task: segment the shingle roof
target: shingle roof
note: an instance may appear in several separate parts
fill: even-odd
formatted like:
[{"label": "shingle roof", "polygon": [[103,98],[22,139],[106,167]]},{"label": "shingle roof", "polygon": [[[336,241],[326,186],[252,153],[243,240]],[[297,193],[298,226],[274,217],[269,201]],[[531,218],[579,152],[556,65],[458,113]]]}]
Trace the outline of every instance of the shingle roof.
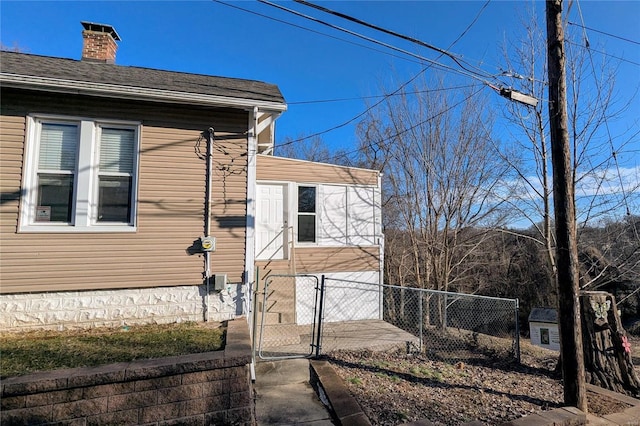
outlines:
[{"label": "shingle roof", "polygon": [[557,312],[554,308],[550,308],[533,308],[530,313],[528,318],[529,322],[558,323]]},{"label": "shingle roof", "polygon": [[197,94],[280,103],[284,103],[284,99],[277,86],[257,81],[160,70],[147,68],[134,67],[69,59],[3,51],[0,55],[0,72],[8,74],[33,77],[121,86]]}]

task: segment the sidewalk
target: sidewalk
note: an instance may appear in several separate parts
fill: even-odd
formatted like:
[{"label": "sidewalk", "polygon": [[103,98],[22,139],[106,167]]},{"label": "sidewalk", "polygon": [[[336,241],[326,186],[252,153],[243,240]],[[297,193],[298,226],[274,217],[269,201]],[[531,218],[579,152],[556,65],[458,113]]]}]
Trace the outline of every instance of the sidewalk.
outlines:
[{"label": "sidewalk", "polygon": [[327,426],[334,425],[328,410],[319,399],[310,384],[310,371],[308,359],[289,359],[291,360],[263,361],[256,363],[256,380],[254,387],[256,394],[255,408],[256,412],[256,421],[258,426],[269,425],[296,425]]}]

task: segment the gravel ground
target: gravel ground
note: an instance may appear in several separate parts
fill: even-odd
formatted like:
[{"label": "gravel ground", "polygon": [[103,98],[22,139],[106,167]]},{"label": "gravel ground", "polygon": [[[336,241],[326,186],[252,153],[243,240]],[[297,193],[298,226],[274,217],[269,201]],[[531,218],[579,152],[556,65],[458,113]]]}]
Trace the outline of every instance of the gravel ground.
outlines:
[{"label": "gravel ground", "polygon": [[[513,362],[506,351],[494,343],[480,356],[470,352],[465,360],[452,363],[429,359],[421,354],[408,355],[402,349],[395,352],[348,351],[338,351],[331,353],[328,359],[374,425],[394,425],[426,418],[436,425],[454,425],[473,420],[479,420],[489,425],[495,425],[524,416],[536,411],[552,409],[562,405],[563,393],[560,379],[553,371],[556,363],[557,353],[533,346],[523,339],[521,346],[521,365]],[[589,411],[597,416],[624,410],[628,406],[608,398],[588,393]],[[640,340],[635,340],[635,348],[640,344]]]}]

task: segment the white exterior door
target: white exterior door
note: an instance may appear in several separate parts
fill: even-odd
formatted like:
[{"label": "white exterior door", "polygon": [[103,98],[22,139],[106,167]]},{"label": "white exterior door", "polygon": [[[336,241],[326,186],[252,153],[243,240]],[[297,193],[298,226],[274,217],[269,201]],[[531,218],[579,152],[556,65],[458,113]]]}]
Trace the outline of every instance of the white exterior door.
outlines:
[{"label": "white exterior door", "polygon": [[285,217],[285,209],[286,189],[285,185],[273,184],[257,184],[257,191],[256,216],[256,259],[260,260],[273,259],[286,259],[287,224]]}]

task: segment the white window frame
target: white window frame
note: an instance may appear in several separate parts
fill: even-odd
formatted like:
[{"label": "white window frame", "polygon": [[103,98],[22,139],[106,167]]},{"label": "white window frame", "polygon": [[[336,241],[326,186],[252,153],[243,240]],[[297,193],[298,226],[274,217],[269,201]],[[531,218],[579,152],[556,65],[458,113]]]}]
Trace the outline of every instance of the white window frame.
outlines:
[{"label": "white window frame", "polygon": [[[137,226],[138,182],[139,152],[141,129],[141,122],[114,120],[105,120],[92,118],[38,114],[27,116],[27,126],[23,172],[22,191],[18,232],[25,232],[136,232]],[[42,123],[78,124],[79,142],[76,157],[76,165],[73,192],[71,223],[36,222],[38,159],[39,155],[40,131]],[[134,130],[134,159],[131,188],[131,211],[129,223],[97,222],[99,161],[99,136],[101,127],[125,128]]]},{"label": "white window frame", "polygon": [[[320,215],[318,210],[319,203],[318,203],[320,195],[319,192],[319,185],[315,184],[296,183],[295,188],[295,215],[294,244],[297,246],[319,246],[319,221]],[[314,222],[315,228],[315,241],[311,242],[303,241],[298,241],[298,226],[299,228],[298,220],[300,215],[307,216],[313,215],[315,218]],[[307,213],[299,211],[299,187],[310,187],[315,188],[315,213]]]}]

